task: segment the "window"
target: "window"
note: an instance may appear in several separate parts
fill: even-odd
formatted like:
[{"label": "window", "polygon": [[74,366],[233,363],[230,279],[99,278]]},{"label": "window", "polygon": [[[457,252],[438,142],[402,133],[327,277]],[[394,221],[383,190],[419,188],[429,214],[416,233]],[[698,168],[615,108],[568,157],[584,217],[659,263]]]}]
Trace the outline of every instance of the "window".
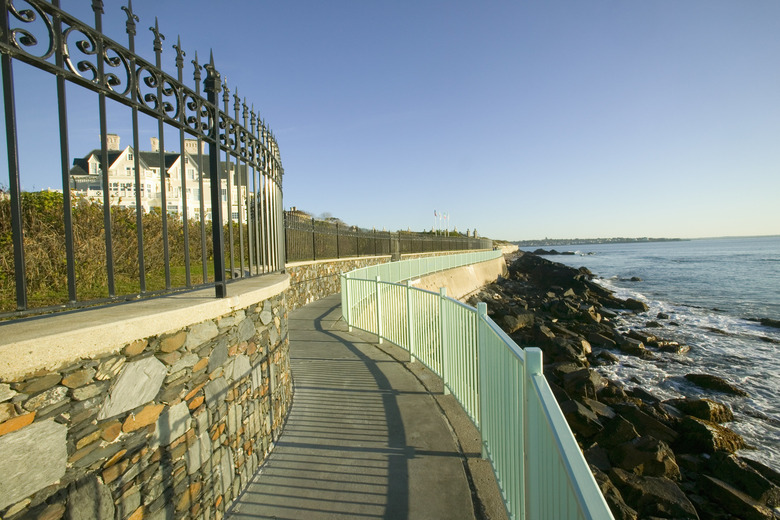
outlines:
[{"label": "window", "polygon": [[134,159],[133,154],[132,152],[128,152],[127,156],[127,160],[132,161]]},{"label": "window", "polygon": [[239,216],[239,213],[236,211],[235,211],[231,213],[233,221],[234,220],[238,220]]},{"label": "window", "polygon": [[195,173],[195,169],[190,168],[187,170],[188,176],[188,178],[191,180],[195,180],[196,178]]},{"label": "window", "polygon": [[226,188],[222,188],[221,191],[222,196],[222,200],[225,201],[227,200],[227,190]]}]

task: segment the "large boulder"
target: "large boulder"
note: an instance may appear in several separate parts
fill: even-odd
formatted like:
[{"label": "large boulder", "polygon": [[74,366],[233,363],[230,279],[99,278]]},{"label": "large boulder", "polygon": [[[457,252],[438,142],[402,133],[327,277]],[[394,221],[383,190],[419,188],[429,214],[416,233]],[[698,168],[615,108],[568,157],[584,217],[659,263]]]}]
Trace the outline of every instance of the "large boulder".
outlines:
[{"label": "large boulder", "polygon": [[503,319],[503,328],[509,335],[519,330],[532,327],[534,323],[534,314],[531,312],[517,312],[519,313],[505,315]]},{"label": "large boulder", "polygon": [[646,303],[632,298],[627,298],[624,303],[624,307],[629,310],[639,313],[648,311],[649,308]]},{"label": "large boulder", "polygon": [[733,453],[740,449],[747,448],[747,444],[741,436],[733,431],[716,423],[707,421],[686,415],[680,423],[680,437],[674,446],[682,452],[693,453],[707,453],[711,454],[722,451],[729,453]]},{"label": "large boulder", "polygon": [[772,507],[780,506],[780,488],[771,482],[745,461],[733,455],[722,453],[717,453],[710,458],[710,465],[714,476],[744,492],[760,503]]},{"label": "large boulder", "polygon": [[695,384],[705,389],[711,389],[730,394],[741,396],[748,396],[748,393],[725,380],[719,377],[708,374],[696,374],[692,373],[686,375],[685,378]]},{"label": "large boulder", "polygon": [[681,474],[674,455],[669,445],[650,436],[643,436],[617,446],[610,453],[610,459],[614,466],[624,469],[638,475],[665,477],[678,482],[681,478]]},{"label": "large boulder", "polygon": [[570,427],[575,434],[582,437],[589,438],[601,431],[603,427],[597,415],[585,406],[578,402],[573,400],[569,400],[560,404],[560,407]]},{"label": "large boulder", "polygon": [[591,470],[595,480],[602,494],[606,500],[611,512],[616,520],[636,520],[638,516],[636,511],[626,504],[618,488],[613,484],[608,475],[598,468],[591,465]]},{"label": "large boulder", "polygon": [[639,476],[618,468],[613,468],[609,473],[609,477],[621,492],[627,503],[637,511],[641,518],[652,517],[682,519],[699,519],[696,509],[684,493],[676,483],[666,478],[658,477]]},{"label": "large boulder", "polygon": [[576,397],[587,397],[595,399],[598,392],[607,386],[607,380],[595,371],[587,368],[582,369],[566,374],[563,379],[563,387],[569,395]]},{"label": "large boulder", "polygon": [[710,498],[719,504],[727,511],[736,517],[745,520],[772,520],[776,518],[770,509],[734,487],[716,478],[705,475],[703,477],[704,483],[703,488]]},{"label": "large boulder", "polygon": [[727,405],[708,399],[692,399],[685,398],[681,399],[673,399],[663,402],[676,408],[685,414],[707,421],[717,423],[721,423],[733,421],[734,417],[732,411]]},{"label": "large boulder", "polygon": [[613,407],[619,414],[634,425],[637,431],[642,435],[648,435],[672,445],[677,439],[679,434],[674,430],[657,419],[640,410],[639,407],[633,404],[614,404]]}]

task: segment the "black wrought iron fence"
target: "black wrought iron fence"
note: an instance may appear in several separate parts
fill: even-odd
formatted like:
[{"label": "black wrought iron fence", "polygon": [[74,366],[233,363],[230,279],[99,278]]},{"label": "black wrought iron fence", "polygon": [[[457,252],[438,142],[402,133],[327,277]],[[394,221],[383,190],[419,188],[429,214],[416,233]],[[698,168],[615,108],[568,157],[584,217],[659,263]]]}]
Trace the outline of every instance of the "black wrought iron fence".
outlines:
[{"label": "black wrought iron fence", "polygon": [[[283,170],[275,137],[257,112],[228,88],[215,67],[213,56],[205,66],[195,56],[187,66],[180,41],[168,47],[156,21],[150,29],[155,63],[144,60],[135,50],[138,19],[130,2],[121,8],[126,16],[126,47],[103,34],[104,2],[93,0],[94,24],[86,24],[61,9],[58,0],[0,0],[0,47],[6,138],[8,192],[0,191],[0,318],[29,312],[131,298],[186,288],[214,285],[217,297],[225,297],[227,280],[279,271],[285,266],[282,191]],[[36,197],[21,190],[35,173],[20,168],[20,126],[29,126],[30,106],[19,106],[15,95],[30,85],[16,85],[13,69],[21,62],[38,70],[57,90],[57,108],[49,118],[58,128],[58,141],[36,143],[43,153],[58,154],[61,186],[54,195]],[[93,151],[72,152],[71,135],[80,122],[69,113],[66,93],[90,96],[99,122],[99,144]],[[119,112],[123,115],[131,144],[121,148],[119,135],[109,134]],[[163,55],[174,57],[175,73],[171,75],[162,69]],[[140,135],[151,136],[151,151],[141,151]]]},{"label": "black wrought iron fence", "polygon": [[449,236],[442,234],[403,232],[392,232],[364,229],[335,222],[320,220],[304,215],[296,211],[284,212],[286,258],[288,262],[344,258],[363,256],[378,256],[387,255],[398,256],[406,254],[486,249],[492,249],[492,240],[483,238],[466,237],[461,235]]}]

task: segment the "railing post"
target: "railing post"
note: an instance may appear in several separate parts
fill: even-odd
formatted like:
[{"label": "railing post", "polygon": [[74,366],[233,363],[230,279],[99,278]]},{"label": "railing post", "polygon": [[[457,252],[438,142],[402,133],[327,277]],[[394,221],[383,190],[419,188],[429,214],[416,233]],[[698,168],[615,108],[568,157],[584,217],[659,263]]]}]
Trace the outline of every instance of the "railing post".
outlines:
[{"label": "railing post", "polygon": [[349,273],[344,273],[341,277],[341,283],[343,299],[343,306],[342,313],[346,321],[348,327],[348,331],[352,332],[351,308],[350,299]]},{"label": "railing post", "polygon": [[[524,397],[521,403],[522,411],[524,438],[519,446],[523,453],[523,466],[522,471],[524,512],[527,518],[537,518],[539,514],[539,502],[533,498],[539,496],[538,479],[531,478],[529,469],[531,465],[528,456],[533,453],[538,453],[539,447],[534,445],[540,441],[530,435],[530,426],[534,419],[540,419],[530,417],[529,403],[536,401],[533,380],[533,376],[542,375],[543,369],[542,351],[534,346],[525,349],[525,360],[522,372]],[[535,410],[539,405],[534,405]]]},{"label": "railing post", "polygon": [[[213,110],[213,120],[210,132],[209,153],[209,166],[211,178],[212,230],[214,277],[216,297],[223,298],[227,296],[225,272],[224,243],[224,236],[222,216],[221,183],[221,177],[219,173],[219,165],[220,143],[219,131],[220,111],[218,105],[218,94],[221,90],[221,83],[220,76],[215,67],[212,53],[209,65],[206,65],[207,75],[204,88],[207,93],[207,99]],[[167,209],[163,207],[162,210],[164,219]],[[166,188],[162,186],[163,193]]]},{"label": "railing post", "polygon": [[446,287],[440,287],[440,326],[441,348],[442,379],[444,388],[443,392],[445,396],[451,393],[447,383],[449,383],[447,371],[447,322],[445,308],[446,307],[447,291]]},{"label": "railing post", "polygon": [[376,316],[377,332],[378,344],[383,344],[382,333],[382,311],[380,291],[380,277],[378,274],[375,278],[376,282],[375,290],[376,298]]},{"label": "railing post", "polygon": [[415,347],[414,324],[412,303],[412,293],[411,280],[406,279],[407,312],[407,318],[408,340],[410,358],[410,362],[414,363],[418,360],[415,355]]},{"label": "railing post", "polygon": [[485,352],[487,345],[483,324],[487,317],[487,306],[485,302],[479,302],[477,305],[477,338],[478,346],[477,350],[478,354],[477,363],[477,387],[479,403],[479,408],[477,414],[481,439],[481,457],[487,460],[489,456],[487,448],[486,429],[486,423],[485,418],[488,407],[487,393],[483,386],[488,380],[486,357]]}]

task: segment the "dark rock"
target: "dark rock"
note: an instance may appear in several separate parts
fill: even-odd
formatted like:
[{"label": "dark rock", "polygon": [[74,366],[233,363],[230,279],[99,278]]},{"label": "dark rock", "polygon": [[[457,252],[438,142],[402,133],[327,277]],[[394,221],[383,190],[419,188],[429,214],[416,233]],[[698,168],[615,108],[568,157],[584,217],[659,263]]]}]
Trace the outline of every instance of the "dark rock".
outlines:
[{"label": "dark rock", "polygon": [[780,328],[780,320],[776,320],[767,318],[762,318],[760,321],[761,324],[765,326],[777,328]]},{"label": "dark rock", "polygon": [[583,454],[590,465],[595,467],[602,471],[608,471],[612,467],[607,450],[606,450],[595,442],[591,447],[583,451]]},{"label": "dark rock", "polygon": [[616,364],[620,361],[618,357],[614,354],[606,350],[600,350],[596,353],[595,358],[599,364]]},{"label": "dark rock", "polygon": [[640,282],[643,280],[640,277],[636,276],[632,276],[630,279],[630,281],[635,282]]},{"label": "dark rock", "polygon": [[606,500],[612,514],[616,520],[636,520],[638,516],[636,511],[626,504],[618,488],[613,484],[608,475],[598,468],[591,465],[591,470],[595,480],[602,494]]},{"label": "dark rock", "polygon": [[661,341],[656,345],[659,350],[664,352],[676,354],[684,354],[690,351],[690,346],[681,344],[677,342],[671,341]]},{"label": "dark rock", "polygon": [[744,520],[771,520],[775,518],[771,510],[749,496],[730,485],[716,478],[705,475],[702,477],[706,483],[702,488],[711,498],[722,506],[726,510],[737,517]]},{"label": "dark rock", "polygon": [[639,434],[631,423],[619,415],[612,420],[605,424],[604,428],[599,434],[595,436],[594,441],[606,449],[610,449],[639,437]]},{"label": "dark rock", "polygon": [[635,312],[647,312],[648,308],[647,304],[641,301],[631,298],[625,300],[624,305],[626,309],[631,310]]},{"label": "dark rock", "polygon": [[587,368],[584,368],[568,374],[563,378],[563,386],[568,394],[577,397],[589,397],[595,399],[598,392],[607,386],[607,380],[595,371]]},{"label": "dark rock", "polygon": [[659,312],[656,317],[657,319],[661,319],[666,320],[670,318],[671,317],[667,314],[662,312]]},{"label": "dark rock", "polygon": [[599,400],[608,404],[623,403],[627,402],[628,396],[622,386],[616,384],[612,381],[609,381],[607,385],[598,395]]},{"label": "dark rock", "polygon": [[780,472],[768,467],[761,463],[757,461],[744,457],[740,457],[740,461],[741,460],[752,467],[768,480],[777,486],[780,486]]},{"label": "dark rock", "polygon": [[627,391],[627,394],[633,397],[636,397],[646,402],[651,404],[656,403],[660,401],[658,398],[648,391],[642,388],[637,386]]},{"label": "dark rock", "polygon": [[772,507],[780,506],[780,489],[747,463],[733,455],[718,453],[711,457],[710,464],[714,476],[742,491],[760,503]]},{"label": "dark rock", "polygon": [[602,346],[609,348],[613,348],[616,347],[616,342],[612,339],[602,334],[598,333],[592,333],[587,336],[588,341],[592,344]]},{"label": "dark rock", "polygon": [[657,339],[655,335],[642,331],[632,329],[628,331],[626,335],[630,338],[637,340],[645,344],[651,344],[657,341]]},{"label": "dark rock", "polygon": [[727,405],[707,399],[692,399],[685,398],[681,399],[672,399],[664,402],[686,414],[709,422],[720,423],[729,422],[734,419],[733,414]]},{"label": "dark rock", "polygon": [[584,396],[580,401],[580,402],[598,416],[600,420],[610,420],[616,417],[616,412],[609,406],[596,400],[590,399]]},{"label": "dark rock", "polygon": [[727,428],[712,422],[702,420],[688,415],[680,422],[680,438],[674,446],[682,452],[693,453],[714,453],[720,451],[731,453],[748,446],[740,435]]},{"label": "dark rock", "polygon": [[569,425],[575,434],[588,438],[593,436],[603,429],[603,426],[594,412],[578,402],[573,400],[569,400],[560,404],[561,409]]},{"label": "dark rock", "polygon": [[518,330],[532,327],[534,323],[534,314],[531,312],[521,312],[523,313],[505,315],[503,319],[504,329],[508,334],[512,334]]},{"label": "dark rock", "polygon": [[685,374],[685,378],[695,384],[703,388],[715,390],[722,392],[740,396],[748,396],[748,393],[719,377],[708,374],[692,374]]},{"label": "dark rock", "polygon": [[679,435],[676,431],[661,422],[657,419],[645,413],[635,405],[631,404],[614,404],[613,407],[619,414],[634,425],[637,431],[642,435],[648,435],[665,442],[672,445],[677,439]]},{"label": "dark rock", "polygon": [[609,473],[610,479],[619,489],[629,505],[635,508],[641,517],[651,517],[685,519],[699,519],[696,509],[677,484],[669,479],[658,477],[637,476],[619,468],[613,468]]},{"label": "dark rock", "polygon": [[641,341],[633,338],[624,338],[618,345],[618,347],[622,352],[636,356],[640,356],[646,352],[644,345]]},{"label": "dark rock", "polygon": [[610,452],[610,459],[614,466],[630,471],[638,475],[664,477],[674,480],[681,480],[681,475],[674,454],[668,444],[649,436],[643,436],[617,446]]},{"label": "dark rock", "polygon": [[662,326],[659,322],[655,321],[648,321],[645,326],[648,328],[662,328]]}]

